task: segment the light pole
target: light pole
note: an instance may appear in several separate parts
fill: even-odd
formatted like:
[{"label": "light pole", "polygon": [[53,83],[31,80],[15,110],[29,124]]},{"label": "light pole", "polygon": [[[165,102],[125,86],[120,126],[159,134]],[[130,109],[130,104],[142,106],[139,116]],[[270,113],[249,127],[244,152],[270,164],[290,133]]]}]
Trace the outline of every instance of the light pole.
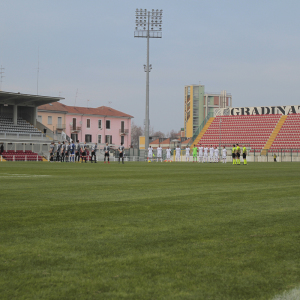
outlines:
[{"label": "light pole", "polygon": [[147,64],[143,66],[146,73],[146,98],[145,121],[145,149],[147,150],[149,146],[149,74],[152,68],[152,65],[149,65],[149,38],[162,38],[162,16],[163,10],[153,9],[151,11],[147,11],[147,9],[136,9],[136,17],[135,26],[134,37],[143,38],[147,38]]}]

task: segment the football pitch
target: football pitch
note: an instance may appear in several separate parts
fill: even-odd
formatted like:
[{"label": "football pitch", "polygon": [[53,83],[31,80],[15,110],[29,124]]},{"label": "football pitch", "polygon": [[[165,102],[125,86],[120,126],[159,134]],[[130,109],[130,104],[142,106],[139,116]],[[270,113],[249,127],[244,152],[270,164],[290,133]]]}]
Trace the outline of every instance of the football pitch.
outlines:
[{"label": "football pitch", "polygon": [[300,163],[249,163],[247,167],[228,164],[162,163],[127,162],[123,165],[113,162],[109,165],[102,162],[95,163],[3,162],[0,166],[1,207],[0,256],[0,299],[206,299],[272,299],[286,291],[300,287],[300,199],[299,195]]}]

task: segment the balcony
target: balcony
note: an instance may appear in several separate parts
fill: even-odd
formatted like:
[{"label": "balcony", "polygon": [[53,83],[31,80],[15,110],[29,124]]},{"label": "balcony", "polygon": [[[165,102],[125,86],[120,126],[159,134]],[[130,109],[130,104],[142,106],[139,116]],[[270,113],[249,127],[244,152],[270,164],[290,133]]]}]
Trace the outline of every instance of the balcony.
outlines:
[{"label": "balcony", "polygon": [[65,130],[66,129],[66,125],[64,124],[56,124],[56,129],[59,130]]},{"label": "balcony", "polygon": [[71,132],[77,132],[81,131],[81,126],[76,126],[70,125],[70,128]]},{"label": "balcony", "polygon": [[119,133],[121,136],[124,135],[128,135],[129,133],[129,129],[119,129]]}]

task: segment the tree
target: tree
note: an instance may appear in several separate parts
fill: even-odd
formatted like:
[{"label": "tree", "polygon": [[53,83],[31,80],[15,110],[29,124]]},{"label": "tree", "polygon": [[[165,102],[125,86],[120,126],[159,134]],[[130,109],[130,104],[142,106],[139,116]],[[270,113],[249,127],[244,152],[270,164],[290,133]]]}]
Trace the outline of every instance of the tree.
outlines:
[{"label": "tree", "polygon": [[155,131],[157,132],[154,132],[150,135],[160,138],[164,138],[165,136],[165,134],[164,133],[160,131]]},{"label": "tree", "polygon": [[143,136],[144,135],[144,131],[142,127],[137,125],[132,122],[131,125],[131,146],[134,148],[138,148],[139,144],[139,136]]}]

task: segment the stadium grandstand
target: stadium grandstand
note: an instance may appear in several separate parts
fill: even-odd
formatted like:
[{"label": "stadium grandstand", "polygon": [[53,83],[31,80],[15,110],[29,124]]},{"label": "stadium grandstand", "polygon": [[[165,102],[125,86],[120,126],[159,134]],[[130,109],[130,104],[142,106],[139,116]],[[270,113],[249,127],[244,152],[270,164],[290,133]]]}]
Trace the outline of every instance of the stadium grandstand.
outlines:
[{"label": "stadium grandstand", "polygon": [[37,128],[37,107],[41,105],[58,101],[64,98],[59,97],[51,97],[38,95],[24,94],[0,91],[0,130],[1,160],[31,160],[38,161],[47,160],[43,157],[48,151],[51,140],[48,135]]},{"label": "stadium grandstand", "polygon": [[216,109],[213,116],[206,119],[199,129],[190,140],[189,144],[204,145],[212,145],[215,147],[222,147],[225,145],[228,149],[234,144],[246,145],[250,152],[256,152],[264,155],[269,152],[273,153],[278,152],[290,152],[299,153],[300,145],[300,106],[273,106],[271,107],[256,107],[236,108]]}]

